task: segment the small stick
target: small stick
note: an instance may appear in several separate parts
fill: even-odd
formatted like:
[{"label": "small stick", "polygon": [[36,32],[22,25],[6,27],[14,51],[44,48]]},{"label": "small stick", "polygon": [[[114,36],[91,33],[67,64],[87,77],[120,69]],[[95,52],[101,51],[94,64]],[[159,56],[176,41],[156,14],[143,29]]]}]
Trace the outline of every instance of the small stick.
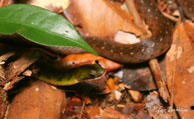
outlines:
[{"label": "small stick", "polygon": [[170,102],[170,95],[167,87],[166,86],[165,80],[163,79],[165,79],[164,75],[161,70],[158,62],[157,59],[153,59],[149,61],[149,64],[151,69],[154,76],[155,81],[159,91],[160,96],[162,97],[165,102]]},{"label": "small stick", "polygon": [[82,119],[83,111],[85,107],[85,101],[83,101],[83,104],[80,112],[79,119]]}]

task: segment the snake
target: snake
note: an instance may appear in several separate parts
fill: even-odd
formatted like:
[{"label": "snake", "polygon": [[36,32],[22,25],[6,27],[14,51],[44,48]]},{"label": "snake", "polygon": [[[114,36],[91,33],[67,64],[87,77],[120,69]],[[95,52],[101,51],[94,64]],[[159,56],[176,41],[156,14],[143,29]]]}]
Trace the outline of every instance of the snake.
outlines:
[{"label": "snake", "polygon": [[183,11],[186,18],[187,17],[189,19],[193,20],[194,22],[194,1],[192,0],[177,0],[178,5],[182,8]]},{"label": "snake", "polygon": [[[145,24],[149,26],[149,30],[151,31],[152,35],[153,36],[149,37],[143,39],[142,38],[140,42],[133,44],[125,44],[119,43],[113,40],[111,40],[104,38],[104,39],[96,37],[84,37],[84,39],[99,55],[117,62],[124,63],[139,63],[147,61],[156,57],[162,54],[168,50],[171,45],[172,40],[172,36],[174,27],[174,23],[163,15],[160,11],[157,6],[157,2],[154,0],[135,0],[135,6],[141,18],[145,23]],[[54,47],[56,48],[50,48],[53,49],[61,54],[65,54],[68,52],[67,51],[71,53],[79,53],[80,51],[73,48],[60,48]]]},{"label": "snake", "polygon": [[[150,37],[146,37],[142,38],[139,42],[132,44],[125,44],[114,41],[107,38],[92,37],[88,36],[83,38],[100,56],[107,58],[120,63],[139,63],[147,61],[157,57],[164,53],[170,48],[172,41],[172,36],[174,28],[174,22],[165,17],[164,16],[160,11],[157,6],[157,1],[155,0],[135,0],[135,6],[141,18],[149,28],[149,32],[150,30],[152,34]],[[59,54],[64,55],[76,53],[81,53],[85,52],[82,48],[68,47],[47,46],[43,46],[43,47]]]}]

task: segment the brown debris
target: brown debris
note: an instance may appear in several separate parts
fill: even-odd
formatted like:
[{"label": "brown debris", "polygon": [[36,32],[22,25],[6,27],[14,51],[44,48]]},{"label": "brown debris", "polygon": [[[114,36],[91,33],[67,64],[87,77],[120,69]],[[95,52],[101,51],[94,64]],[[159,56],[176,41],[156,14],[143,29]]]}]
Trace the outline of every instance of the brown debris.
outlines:
[{"label": "brown debris", "polygon": [[122,103],[120,105],[120,103],[116,105],[116,109],[121,113],[128,116],[129,117],[131,118],[129,119],[151,119],[151,115],[150,117],[148,113],[145,109],[145,107],[144,103],[137,103],[126,101],[128,102]]},{"label": "brown debris", "polygon": [[27,68],[36,61],[38,60],[38,59],[42,54],[40,50],[35,50],[33,49],[23,54],[19,59],[14,62],[11,63],[7,68],[5,72],[6,83],[7,82],[9,81],[16,76],[18,76]]},{"label": "brown debris", "polygon": [[[171,119],[172,116],[169,114],[174,110],[172,110],[169,108],[164,107],[159,98],[159,94],[155,91],[153,92],[152,92],[146,97],[145,102],[145,106],[151,117],[153,117],[155,119]],[[177,116],[173,113],[174,114],[173,116],[174,118],[172,119],[177,119]]]},{"label": "brown debris", "polygon": [[3,67],[3,65],[4,65],[6,60],[10,57],[14,55],[14,52],[9,52],[5,54],[0,56],[0,82],[3,83],[1,82],[6,80],[5,77],[5,71]]},{"label": "brown debris", "polygon": [[66,107],[63,109],[61,118],[59,119],[90,119],[89,115],[88,114],[85,109],[84,104],[84,102],[79,99],[80,98],[74,97],[67,100],[67,102]]},{"label": "brown debris", "polygon": [[109,107],[106,107],[103,111],[103,112],[100,118],[103,119],[126,119],[131,118],[129,116],[121,114],[120,112],[113,109]]},{"label": "brown debris", "polygon": [[[39,119],[152,119],[169,119],[172,117],[177,119],[175,112],[179,113],[181,118],[192,118],[194,114],[190,108],[193,108],[193,94],[193,74],[194,70],[193,61],[193,43],[191,39],[194,41],[193,22],[184,20],[184,25],[179,23],[174,35],[174,43],[171,48],[166,57],[166,70],[168,86],[170,90],[170,95],[166,86],[165,72],[162,72],[156,59],[151,60],[149,63],[153,73],[153,77],[148,66],[144,67],[140,67],[135,64],[133,68],[128,68],[128,65],[122,65],[125,67],[115,74],[113,71],[121,67],[121,65],[111,61],[88,53],[75,55],[70,53],[67,57],[60,59],[59,63],[56,67],[63,66],[68,70],[70,68],[74,68],[82,65],[98,63],[104,67],[109,73],[105,72],[101,77],[83,81],[78,84],[71,86],[61,86],[57,88],[41,81],[31,82],[17,94],[11,102],[5,118],[4,117],[7,104],[5,92],[13,88],[15,84],[25,77],[29,78],[32,74],[36,74],[40,69],[38,65],[36,65],[36,69],[30,67],[38,60],[41,60],[42,53],[37,50],[27,50],[17,59],[12,59],[15,61],[6,62],[11,56],[15,56],[17,52],[15,48],[0,45],[0,77],[1,85],[0,89],[1,93],[0,100],[0,119],[26,119],[30,118]],[[61,12],[67,7],[64,14],[83,36],[90,36],[100,38],[106,38],[113,39],[117,42],[126,44],[129,42],[125,39],[130,39],[130,44],[140,42],[139,36],[147,35],[148,28],[140,18],[133,3],[136,0],[59,0],[63,2],[59,6],[51,0],[34,0],[28,1],[20,0],[26,2],[31,2],[30,4],[41,6],[41,1],[45,1],[44,7],[56,12]],[[166,3],[159,9],[171,14],[171,12]],[[156,87],[153,81],[154,76],[158,88],[158,92],[154,91],[152,92],[149,90],[156,90]],[[50,53],[50,55],[55,61],[58,56]],[[68,92],[68,99],[66,104],[65,92]],[[0,1],[0,5],[9,0]],[[66,91],[64,92],[60,91],[58,88]],[[4,36],[6,41],[8,36]],[[126,8],[126,4],[128,7],[128,12]],[[167,103],[170,103],[170,109]],[[175,108],[172,108],[174,102]],[[166,103],[164,103],[161,99],[162,98]],[[159,6],[164,2],[160,2]],[[114,76],[120,77],[116,79]],[[167,2],[164,0],[157,0],[162,1]]]}]

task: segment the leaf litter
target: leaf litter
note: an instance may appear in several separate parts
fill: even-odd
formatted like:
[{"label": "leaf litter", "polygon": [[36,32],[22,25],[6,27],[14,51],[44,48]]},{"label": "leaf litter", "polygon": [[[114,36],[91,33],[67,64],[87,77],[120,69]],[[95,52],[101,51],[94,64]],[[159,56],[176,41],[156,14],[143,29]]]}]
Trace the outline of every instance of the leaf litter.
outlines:
[{"label": "leaf litter", "polygon": [[[188,118],[192,117],[193,113],[190,109],[193,106],[192,101],[193,90],[192,89],[192,73],[193,61],[192,63],[193,42],[191,42],[192,36],[192,22],[186,21],[177,25],[175,32],[173,35],[174,43],[165,58],[165,67],[166,71],[160,69],[168,79],[164,78],[167,83],[171,97],[173,95],[170,102],[164,103],[153,81],[152,80],[155,75],[150,73],[148,66],[144,66],[148,69],[131,68],[137,66],[131,65],[122,65],[118,64],[115,68],[109,68],[108,66],[115,65],[114,62],[110,62],[107,66],[101,66],[101,58],[92,58],[95,56],[89,56],[92,60],[84,60],[85,55],[72,55],[77,58],[75,60],[71,55],[64,58],[59,58],[55,56],[48,55],[45,51],[37,50],[42,53],[37,57],[33,53],[37,52],[34,48],[32,53],[30,49],[22,51],[16,48],[8,47],[4,44],[1,44],[0,59],[3,58],[0,65],[1,82],[0,115],[2,119],[5,117],[9,119],[35,118],[39,119],[48,118],[52,119],[56,118],[63,119],[67,118],[80,119],[119,119],[127,119],[144,118],[148,119],[152,118],[163,119],[163,118],[167,119],[173,116],[173,118]],[[70,21],[78,30],[81,34],[85,34],[89,33],[91,35],[97,34],[99,36],[114,36],[118,28],[123,28],[123,23],[114,30],[112,25],[106,26],[109,30],[104,31],[100,29],[94,30],[94,22],[80,17],[88,11],[92,4],[98,4],[103,6],[111,13],[110,15],[117,16],[117,20],[123,21],[133,27],[135,26],[131,20],[128,13],[127,17],[124,17],[127,14],[121,9],[124,2],[112,1],[110,3],[104,0],[100,1],[88,2],[88,7],[84,8],[85,12],[77,11],[78,7],[72,6],[75,4],[79,6],[81,0],[79,0],[76,4],[74,0],[71,0],[71,4],[65,14],[71,17]],[[99,75],[95,76],[96,70],[89,70],[87,78],[83,83],[79,77],[75,79],[79,82],[66,86],[62,86],[52,82],[47,83],[40,81],[36,81],[38,75],[43,69],[49,67],[40,68],[40,63],[45,64],[45,62],[52,66],[49,73],[45,71],[44,78],[48,80],[52,73],[59,71],[56,67],[69,71],[69,73],[64,73],[58,72],[57,76],[72,73],[73,68],[77,70],[80,68],[80,72],[84,73],[85,69],[81,67],[87,67],[95,63],[99,66],[98,70],[107,67]],[[76,64],[71,62],[68,68],[59,65],[59,61],[63,63],[70,61],[76,62]],[[80,15],[74,20],[70,9],[72,9]],[[137,28],[136,30],[131,30],[137,34],[142,33],[142,29]],[[17,90],[21,88],[14,97],[13,94],[13,90]],[[176,108],[172,109],[171,110],[170,103],[174,103]],[[98,14],[97,10],[91,12],[93,15]],[[8,97],[13,96],[13,99],[11,100],[7,100],[7,93]],[[103,17],[111,21],[112,17]],[[180,40],[177,47],[176,41],[178,38]],[[96,22],[97,26],[101,20],[99,16],[99,21]],[[81,25],[84,29],[81,29],[77,26]],[[100,10],[99,13],[105,15],[103,10],[103,14]],[[174,75],[176,80],[172,81]],[[128,18],[129,22],[125,22]],[[122,72],[123,69],[127,73]],[[177,113],[173,113],[175,109]],[[14,67],[17,63],[17,68]],[[19,56],[17,53],[21,52]],[[68,60],[67,57],[71,57]],[[95,82],[89,82],[90,80]],[[67,64],[62,64],[66,66]]]}]

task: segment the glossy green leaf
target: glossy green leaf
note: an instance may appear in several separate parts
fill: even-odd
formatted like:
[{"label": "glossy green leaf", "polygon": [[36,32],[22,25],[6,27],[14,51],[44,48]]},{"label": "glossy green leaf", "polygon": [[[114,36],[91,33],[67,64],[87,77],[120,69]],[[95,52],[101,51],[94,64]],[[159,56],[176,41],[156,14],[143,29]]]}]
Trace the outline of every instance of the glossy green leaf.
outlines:
[{"label": "glossy green leaf", "polygon": [[16,32],[17,33],[21,35],[27,39],[33,42],[46,45],[63,46],[72,46],[81,48],[85,49],[85,50],[97,55],[95,51],[85,42],[71,24],[63,17],[55,13],[45,9],[36,6],[21,4],[14,4],[16,5],[11,5],[0,8],[0,33],[5,34],[11,34]]},{"label": "glossy green leaf", "polygon": [[46,82],[56,85],[72,85],[80,82],[81,81],[92,79],[94,79],[103,75],[104,71],[104,70],[100,65],[95,64],[91,65],[86,65],[76,68],[64,71],[65,70],[59,70],[47,67],[48,65],[43,67],[44,69],[39,70],[41,71],[38,78]]}]

